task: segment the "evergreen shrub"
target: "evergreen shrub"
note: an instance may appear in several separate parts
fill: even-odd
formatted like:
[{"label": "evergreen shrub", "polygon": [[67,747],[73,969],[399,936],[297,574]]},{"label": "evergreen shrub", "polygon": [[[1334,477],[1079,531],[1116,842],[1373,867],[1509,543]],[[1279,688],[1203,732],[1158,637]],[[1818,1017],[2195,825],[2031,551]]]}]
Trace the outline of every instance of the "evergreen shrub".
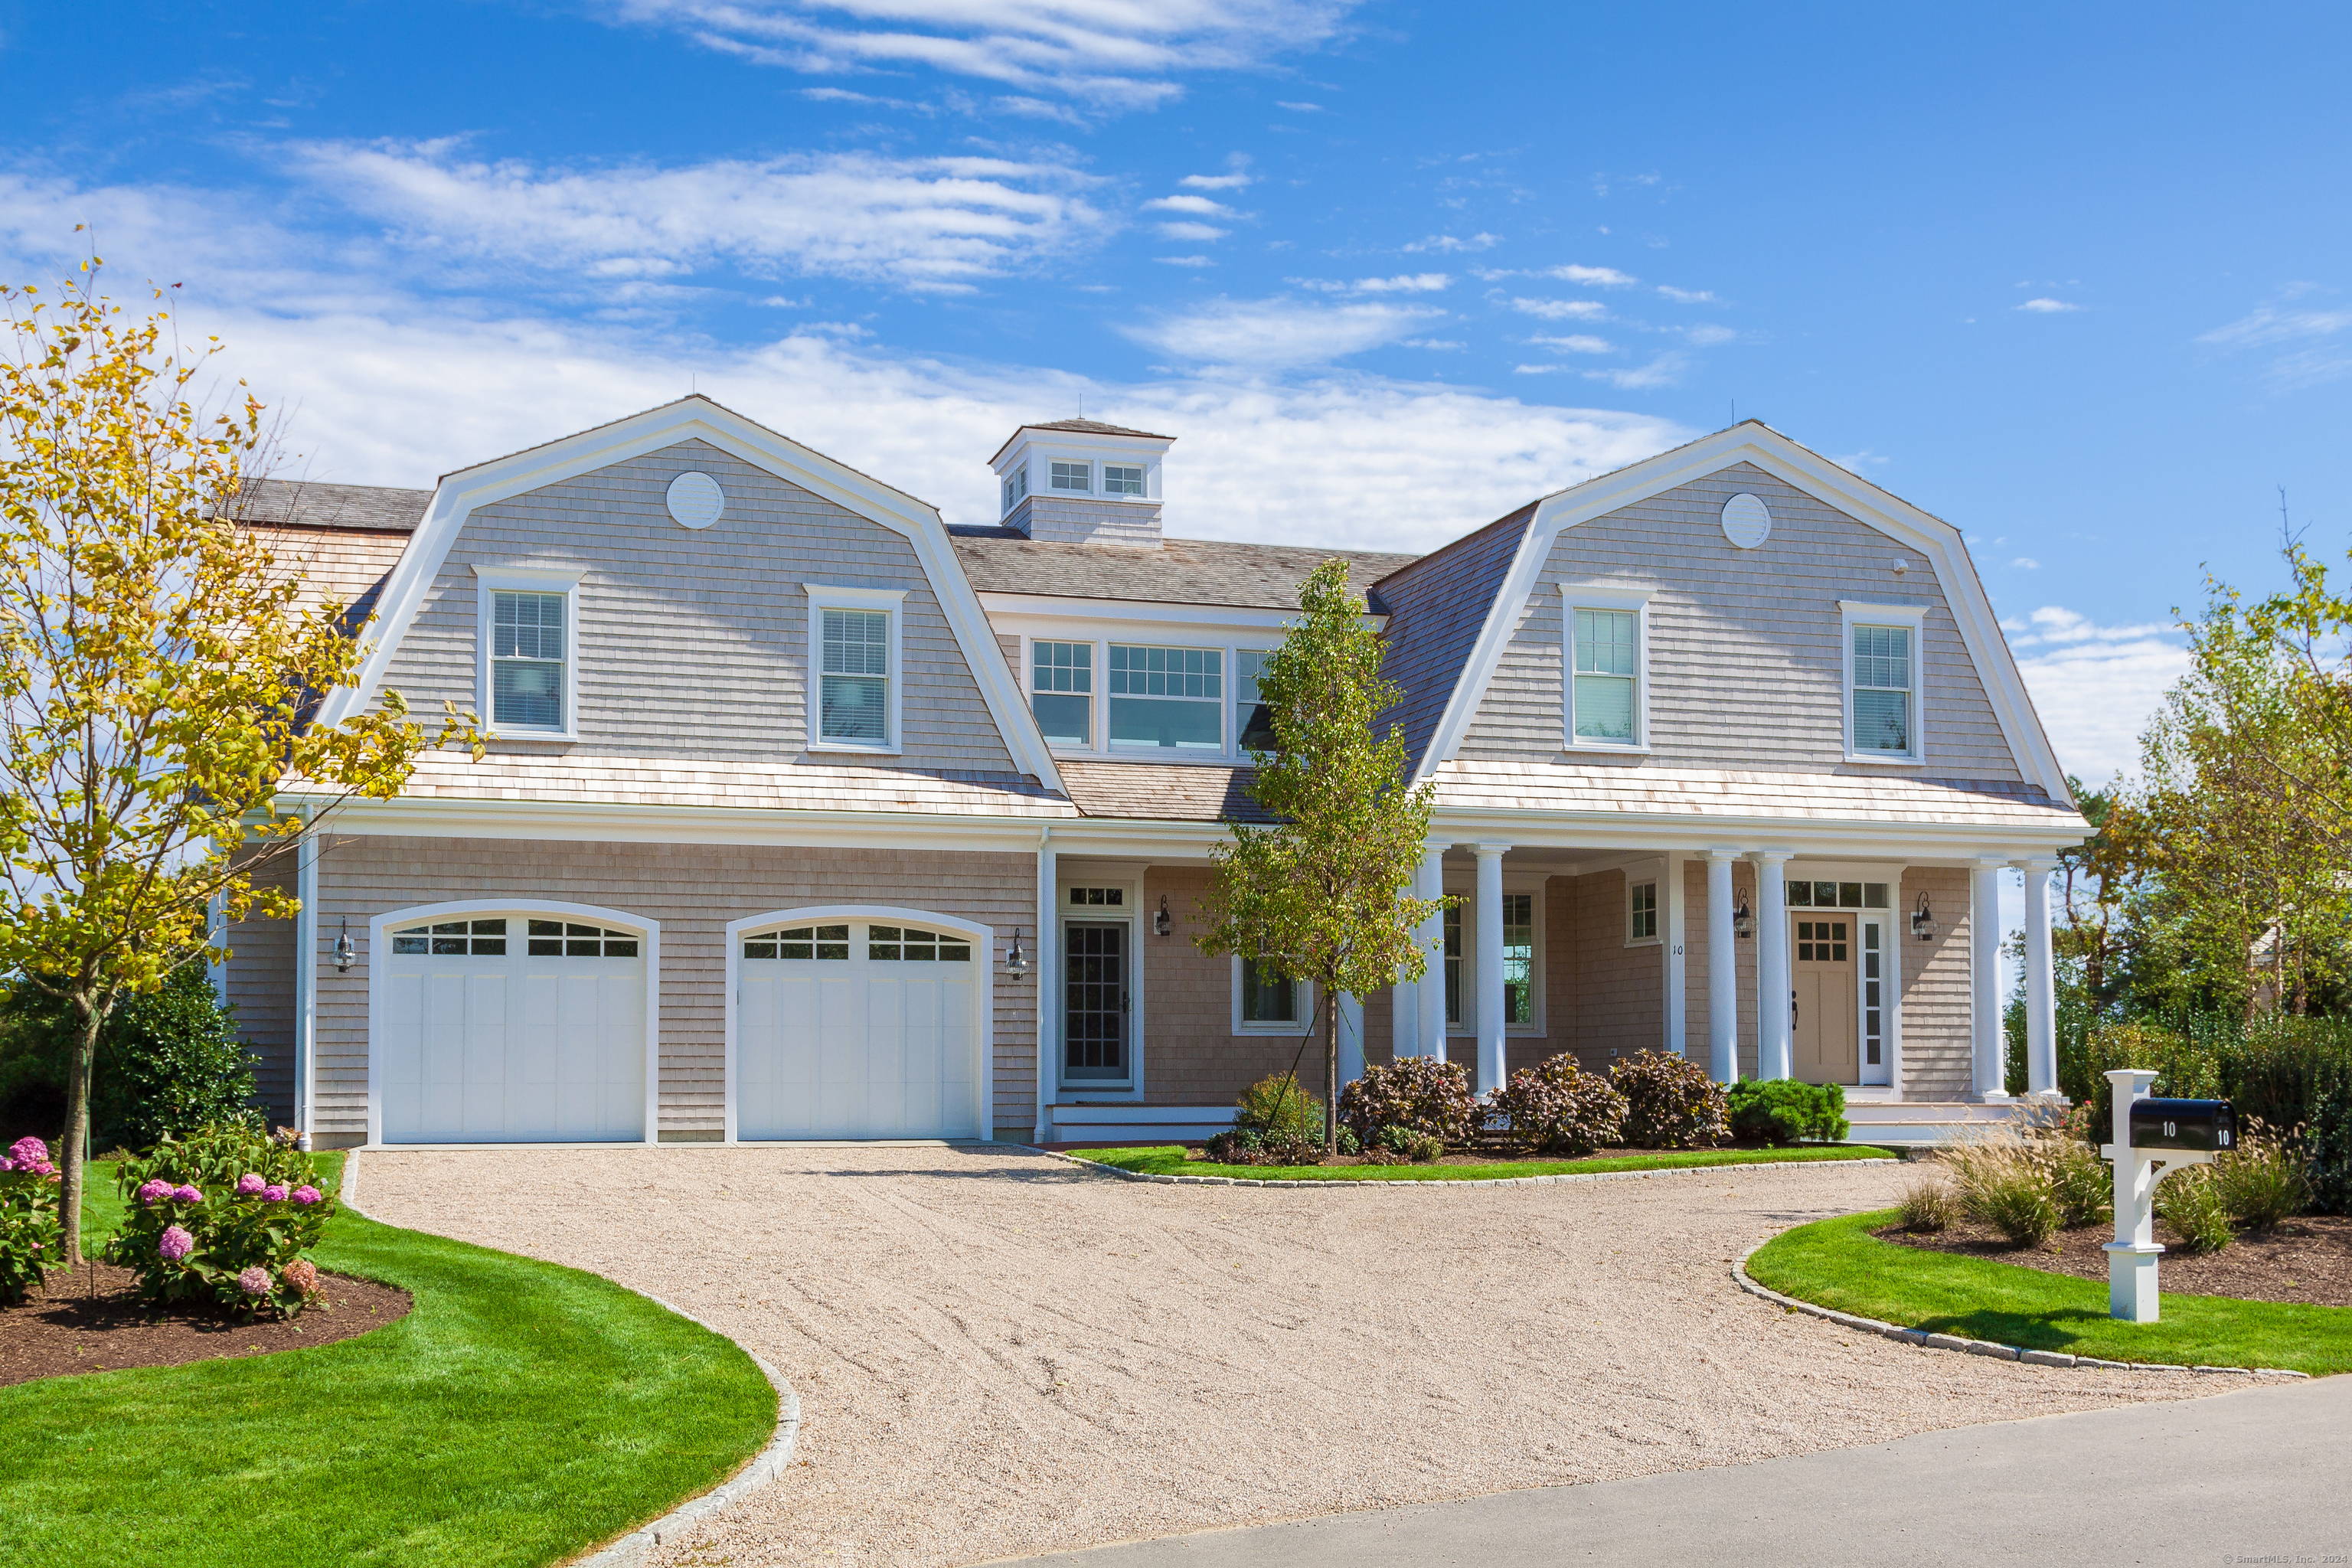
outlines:
[{"label": "evergreen shrub", "polygon": [[1727,1098],[1731,1135],[1781,1146],[1809,1141],[1833,1142],[1844,1142],[1850,1131],[1843,1088],[1837,1084],[1816,1085],[1794,1081],[1746,1079],[1729,1086]]}]

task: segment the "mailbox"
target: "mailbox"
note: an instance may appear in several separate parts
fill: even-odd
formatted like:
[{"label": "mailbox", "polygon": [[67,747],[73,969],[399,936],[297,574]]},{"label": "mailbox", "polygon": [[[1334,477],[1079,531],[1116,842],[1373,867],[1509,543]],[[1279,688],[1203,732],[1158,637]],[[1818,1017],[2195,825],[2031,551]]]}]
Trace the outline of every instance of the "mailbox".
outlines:
[{"label": "mailbox", "polygon": [[2227,1152],[2235,1146],[2235,1108],[2227,1100],[2158,1099],[2135,1099],[2129,1105],[2130,1146],[2136,1149],[2173,1150],[2210,1152]]}]

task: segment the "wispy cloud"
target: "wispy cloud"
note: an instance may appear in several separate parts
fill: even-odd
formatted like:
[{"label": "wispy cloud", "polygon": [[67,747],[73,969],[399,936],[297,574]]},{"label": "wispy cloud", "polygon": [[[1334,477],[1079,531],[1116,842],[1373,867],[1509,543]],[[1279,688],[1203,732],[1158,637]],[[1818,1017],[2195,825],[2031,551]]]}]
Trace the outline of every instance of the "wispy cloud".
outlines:
[{"label": "wispy cloud", "polygon": [[1203,306],[1123,327],[1126,335],[1187,362],[1267,370],[1320,364],[1412,336],[1426,321],[1444,315],[1442,310],[1371,301],[1331,305],[1281,298],[1253,300],[1220,299]]},{"label": "wispy cloud", "polygon": [[1718,301],[1716,294],[1709,290],[1689,290],[1668,285],[1658,285],[1655,290],[1658,294],[1678,303],[1709,303]]},{"label": "wispy cloud", "polygon": [[1450,286],[1452,279],[1445,273],[1423,273],[1382,278],[1367,278],[1349,280],[1296,278],[1286,279],[1291,286],[1317,292],[1359,295],[1409,294],[1442,291]]},{"label": "wispy cloud", "polygon": [[1714,323],[1706,323],[1685,329],[1682,333],[1684,340],[1695,346],[1710,346],[1733,341],[1740,335],[1735,330]]},{"label": "wispy cloud", "polygon": [[2290,389],[2332,381],[2352,374],[2352,310],[2312,308],[2296,303],[2318,291],[2310,284],[2294,284],[2282,290],[2278,300],[2260,306],[2240,320],[2200,335],[2199,342],[2229,350],[2294,346],[2292,352],[2272,357],[2267,368],[2272,381]]},{"label": "wispy cloud", "polygon": [[1466,238],[1449,235],[1429,237],[1422,240],[1406,244],[1401,248],[1407,253],[1449,253],[1483,251],[1500,242],[1502,237],[1483,231]]},{"label": "wispy cloud", "polygon": [[2047,605],[2002,622],[2036,707],[2065,767],[2093,784],[2103,784],[2132,768],[2138,756],[2140,737],[2168,689],[2187,672],[2189,658],[2176,627],[2159,623],[2104,626],[2063,606]]},{"label": "wispy cloud", "polygon": [[2011,568],[2031,571],[2039,570],[2041,565],[2038,560],[2029,557],[2021,556],[2012,560],[2010,563]]},{"label": "wispy cloud", "polygon": [[1316,113],[1324,111],[1324,106],[1313,102],[1277,100],[1276,107],[1290,111],[1307,113]]},{"label": "wispy cloud", "polygon": [[1213,241],[1224,237],[1230,231],[1211,225],[1190,221],[1161,223],[1157,231],[1164,237],[1195,242]]},{"label": "wispy cloud", "polygon": [[1568,264],[1542,270],[1531,275],[1549,277],[1591,287],[1623,288],[1638,283],[1637,278],[1612,268]]},{"label": "wispy cloud", "polygon": [[1561,352],[1581,353],[1608,353],[1616,352],[1614,345],[1601,338],[1591,335],[1573,334],[1563,336],[1538,336],[1528,340],[1533,343],[1552,348]]},{"label": "wispy cloud", "polygon": [[1668,351],[1656,356],[1645,365],[1627,369],[1588,370],[1582,373],[1588,378],[1602,382],[1623,390],[1650,390],[1677,384],[1691,367],[1690,357],[1679,351]]},{"label": "wispy cloud", "polygon": [[1154,198],[1142,203],[1142,210],[1177,212],[1202,216],[1229,218],[1238,216],[1234,208],[1208,197],[1190,195],[1178,195]]},{"label": "wispy cloud", "polygon": [[1160,257],[1153,258],[1157,263],[1190,268],[1208,268],[1213,264],[1210,257],[1203,255]]},{"label": "wispy cloud", "polygon": [[2037,297],[2022,302],[2012,308],[2018,310],[2033,313],[2063,313],[2080,310],[2082,307],[2078,304],[2047,297]]},{"label": "wispy cloud", "polygon": [[1573,320],[1594,321],[1605,319],[1608,314],[1606,308],[1598,301],[1585,300],[1563,300],[1536,299],[1520,297],[1510,300],[1513,309],[1522,313],[1546,320]]}]

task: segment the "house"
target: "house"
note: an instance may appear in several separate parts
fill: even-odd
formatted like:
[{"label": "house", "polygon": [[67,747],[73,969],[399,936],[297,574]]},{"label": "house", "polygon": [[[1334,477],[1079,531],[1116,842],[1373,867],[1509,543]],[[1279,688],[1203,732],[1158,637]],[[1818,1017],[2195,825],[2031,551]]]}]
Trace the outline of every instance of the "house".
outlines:
[{"label": "house", "polygon": [[[271,1110],[325,1147],[373,1142],[1185,1136],[1225,1123],[1238,1089],[1294,1061],[1315,1002],[1303,985],[1192,945],[1223,820],[1250,815],[1246,746],[1264,733],[1253,680],[1324,550],[1168,538],[1160,518],[1172,437],[1079,419],[1023,426],[995,456],[1001,521],[975,527],[698,396],[404,489],[258,485],[243,510],[292,567],[371,619],[363,684],[327,701],[329,721],[396,689],[422,714],[452,701],[484,716],[488,753],[428,752],[398,798],[335,806],[286,867],[300,918],[235,926],[219,982],[261,1053]],[[1995,887],[2005,868],[2026,873],[2032,1092],[2055,1093],[2045,880],[2056,851],[2087,834],[1957,531],[1753,420],[1528,504],[1424,556],[1348,554],[1388,652],[1414,777],[1436,781],[1438,806],[1419,889],[1459,900],[1423,932],[1435,957],[1424,980],[1340,1001],[1349,1064],[1443,1051],[1488,1084],[1563,1050],[1592,1067],[1654,1047],[1734,1073],[1841,1082],[1882,1137],[1998,1111],[2003,1094]]]}]

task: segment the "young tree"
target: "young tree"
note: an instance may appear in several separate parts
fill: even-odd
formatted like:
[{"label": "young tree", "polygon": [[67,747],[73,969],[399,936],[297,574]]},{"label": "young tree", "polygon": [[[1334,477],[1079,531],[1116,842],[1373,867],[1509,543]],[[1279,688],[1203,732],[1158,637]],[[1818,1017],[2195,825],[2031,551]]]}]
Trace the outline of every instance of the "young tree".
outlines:
[{"label": "young tree", "polygon": [[1408,896],[1429,831],[1435,786],[1405,787],[1405,739],[1395,724],[1376,735],[1375,721],[1402,693],[1381,674],[1382,646],[1364,619],[1365,605],[1348,586],[1347,563],[1335,558],[1315,569],[1301,591],[1302,617],[1265,663],[1258,682],[1260,700],[1269,709],[1276,744],[1272,753],[1251,752],[1256,770],[1250,796],[1274,821],[1270,827],[1229,822],[1232,838],[1212,851],[1222,874],[1211,902],[1212,926],[1196,942],[1210,954],[1237,953],[1315,984],[1324,1046],[1327,1152],[1336,1151],[1338,1082],[1337,998],[1423,977],[1427,960],[1413,933],[1442,904]]},{"label": "young tree", "polygon": [[[396,795],[427,738],[394,693],[373,712],[329,729],[307,721],[323,694],[355,682],[363,651],[338,603],[309,603],[230,505],[266,442],[261,405],[247,393],[224,411],[201,408],[190,384],[216,346],[184,357],[165,342],[165,314],[133,316],[93,290],[100,264],[94,257],[54,304],[29,288],[3,289],[14,343],[0,360],[0,967],[67,1005],[71,1024],[61,1201],[66,1263],[80,1262],[80,1213],[93,1058],[100,1028],[124,996],[157,991],[177,967],[221,956],[208,913],[215,900],[229,919],[293,914],[294,900],[255,880],[260,868],[298,846],[305,818],[279,806],[278,791],[294,781],[331,802]],[[473,738],[470,721],[452,710],[438,739]]]}]

